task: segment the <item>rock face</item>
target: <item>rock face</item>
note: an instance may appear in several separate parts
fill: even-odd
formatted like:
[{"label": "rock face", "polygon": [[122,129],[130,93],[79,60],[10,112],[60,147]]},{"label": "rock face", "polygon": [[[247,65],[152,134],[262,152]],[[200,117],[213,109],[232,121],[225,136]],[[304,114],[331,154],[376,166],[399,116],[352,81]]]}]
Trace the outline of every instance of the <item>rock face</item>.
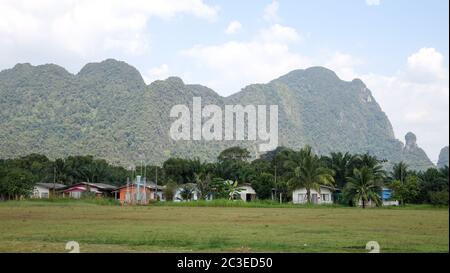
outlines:
[{"label": "rock face", "polygon": [[431,160],[427,156],[424,150],[420,148],[417,144],[417,138],[415,134],[409,131],[405,136],[405,145],[402,154],[402,160],[408,164],[410,168],[418,170],[425,170],[432,167],[435,167]]},{"label": "rock face", "polygon": [[247,147],[256,156],[256,141],[173,141],[168,134],[173,119],[169,117],[172,106],[179,104],[187,105],[191,110],[193,97],[201,97],[203,105],[214,104],[220,107],[231,104],[251,105],[279,105],[279,145],[297,149],[306,144],[310,145],[319,153],[324,154],[334,151],[348,151],[354,153],[370,153],[387,160],[390,164],[404,160],[413,168],[423,169],[433,165],[424,152],[417,146],[415,136],[407,135],[406,146],[396,139],[390,122],[364,83],[357,79],[350,82],[340,80],[333,71],[320,67],[293,71],[266,84],[250,85],[230,97],[221,97],[209,88],[199,85],[186,84],[179,78],[173,77],[146,85],[138,71],[126,63],[110,59],[99,63],[88,64],[76,75],[68,73],[64,68],[54,65],[33,66],[29,64],[22,64],[0,72],[0,158],[7,158],[37,152],[53,158],[79,154],[91,154],[117,164],[128,166],[138,161],[142,153],[149,163],[160,163],[172,156],[185,157],[199,157],[205,160],[214,160],[222,149],[235,145]]},{"label": "rock face", "polygon": [[417,143],[417,138],[415,134],[411,132],[408,132],[405,136],[405,150],[410,151],[411,151],[418,148]]},{"label": "rock face", "polygon": [[438,168],[442,168],[446,166],[449,166],[449,146],[445,146],[447,147],[442,148],[439,155],[439,159],[437,165]]}]

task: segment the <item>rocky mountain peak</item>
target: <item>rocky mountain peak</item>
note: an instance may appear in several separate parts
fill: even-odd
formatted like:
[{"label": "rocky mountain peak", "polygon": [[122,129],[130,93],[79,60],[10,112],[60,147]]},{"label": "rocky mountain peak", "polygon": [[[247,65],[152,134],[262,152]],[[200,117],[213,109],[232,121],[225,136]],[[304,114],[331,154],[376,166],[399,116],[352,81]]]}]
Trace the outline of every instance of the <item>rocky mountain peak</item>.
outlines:
[{"label": "rocky mountain peak", "polygon": [[409,150],[414,149],[418,147],[417,142],[417,138],[415,134],[411,132],[408,132],[405,136],[405,149]]}]

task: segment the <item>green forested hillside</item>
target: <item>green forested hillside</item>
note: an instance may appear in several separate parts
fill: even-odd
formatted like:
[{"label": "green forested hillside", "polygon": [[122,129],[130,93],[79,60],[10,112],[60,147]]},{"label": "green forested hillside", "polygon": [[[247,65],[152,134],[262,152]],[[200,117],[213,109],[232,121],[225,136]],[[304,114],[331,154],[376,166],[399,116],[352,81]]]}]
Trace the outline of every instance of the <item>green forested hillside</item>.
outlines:
[{"label": "green forested hillside", "polygon": [[308,143],[319,153],[327,153],[333,151],[368,152],[388,160],[390,164],[404,160],[413,168],[425,169],[433,165],[425,154],[417,145],[408,147],[395,138],[391,124],[363,82],[357,79],[350,82],[342,81],[330,70],[318,67],[294,71],[268,83],[248,86],[238,93],[226,98],[220,96],[210,89],[199,85],[186,85],[181,79],[173,77],[146,85],[138,71],[124,62],[109,59],[100,63],[87,64],[77,75],[71,74],[61,67],[54,65],[33,66],[29,64],[18,64],[13,68],[0,72],[0,158],[7,158],[34,153],[44,154],[52,158],[90,154],[124,166],[135,164],[143,158],[149,163],[160,163],[172,156],[187,157],[191,158],[196,156],[206,160],[214,160],[223,148],[239,145],[246,147],[256,156],[256,143],[230,141],[226,142],[182,141],[175,142],[169,138],[170,124],[174,121],[169,116],[170,109],[177,104],[191,105],[193,96],[202,96],[202,103],[222,106],[226,104],[279,104],[279,145],[298,149]]}]

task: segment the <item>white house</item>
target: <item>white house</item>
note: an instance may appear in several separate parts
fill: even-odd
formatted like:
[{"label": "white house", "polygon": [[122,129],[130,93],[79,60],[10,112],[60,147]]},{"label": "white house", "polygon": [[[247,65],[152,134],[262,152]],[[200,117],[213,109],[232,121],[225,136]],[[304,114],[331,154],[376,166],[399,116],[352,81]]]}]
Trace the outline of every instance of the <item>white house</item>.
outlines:
[{"label": "white house", "polygon": [[[392,190],[386,187],[383,187],[380,196],[382,204],[382,206],[399,206],[399,201],[397,200],[392,200]],[[371,200],[370,200],[364,204],[366,208],[367,207],[376,207],[376,203]],[[361,207],[362,207],[362,200],[359,200],[358,206]]]},{"label": "white house", "polygon": [[[192,183],[188,183],[183,185],[178,186],[176,191],[175,193],[174,200],[175,202],[186,201],[195,201],[199,200],[200,193],[199,192],[197,188],[196,184]],[[192,196],[190,200],[184,200],[182,197],[182,193],[184,189],[186,186],[189,187],[191,187],[192,191]],[[208,195],[205,199],[207,201],[212,200],[212,195]]]},{"label": "white house", "polygon": [[189,183],[188,183],[184,185],[178,186],[174,196],[174,201],[177,202],[183,201],[187,201],[182,198],[182,193],[185,187],[191,187],[192,189],[192,196],[190,200],[188,201],[197,201],[198,199],[198,195],[197,190],[195,184]]},{"label": "white house", "polygon": [[244,184],[244,185],[238,187],[242,190],[239,193],[241,199],[246,202],[253,201],[256,199],[256,193],[254,189],[248,184]]},{"label": "white house", "polygon": [[66,186],[61,184],[55,183],[37,183],[34,187],[33,192],[31,196],[33,198],[48,198],[53,194],[53,190],[55,190],[55,191],[61,188],[65,187]]},{"label": "white house", "polygon": [[[311,203],[316,204],[331,204],[333,203],[332,194],[332,188],[324,186],[320,186],[320,192],[315,191],[317,190],[311,189],[310,193],[311,197]],[[306,188],[300,188],[298,189],[293,191],[292,194],[292,199],[294,204],[303,204],[307,203],[307,192]]]}]

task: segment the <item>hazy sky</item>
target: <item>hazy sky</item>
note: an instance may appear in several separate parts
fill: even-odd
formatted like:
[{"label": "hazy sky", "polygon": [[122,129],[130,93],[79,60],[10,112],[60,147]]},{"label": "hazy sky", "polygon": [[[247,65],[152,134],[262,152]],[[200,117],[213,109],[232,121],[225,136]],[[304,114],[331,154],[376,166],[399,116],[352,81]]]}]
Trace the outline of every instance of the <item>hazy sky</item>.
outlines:
[{"label": "hazy sky", "polygon": [[17,63],[29,62],[33,64],[56,63],[76,74],[86,63],[111,58],[122,60],[138,68],[147,83],[173,75],[182,77],[186,83],[199,83],[212,88],[222,95],[227,96],[252,83],[264,83],[295,69],[319,65],[335,70],[342,79],[349,80],[358,77],[364,81],[392,122],[397,138],[401,139],[410,130],[418,135],[418,144],[426,150],[430,158],[435,162],[440,149],[449,143],[449,28],[448,0],[304,0],[254,1],[212,0],[34,0],[0,0],[0,70],[13,67]]}]

